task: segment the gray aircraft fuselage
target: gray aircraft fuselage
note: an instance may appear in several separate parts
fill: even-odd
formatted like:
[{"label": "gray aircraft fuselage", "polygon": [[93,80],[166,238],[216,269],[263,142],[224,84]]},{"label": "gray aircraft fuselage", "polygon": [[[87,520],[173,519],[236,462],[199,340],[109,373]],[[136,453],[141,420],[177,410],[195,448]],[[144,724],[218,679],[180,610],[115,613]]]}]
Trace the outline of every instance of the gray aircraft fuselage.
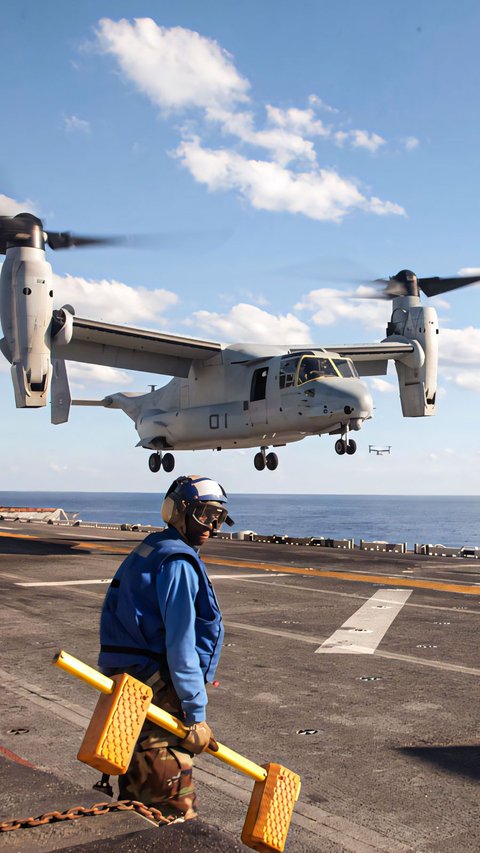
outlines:
[{"label": "gray aircraft fuselage", "polygon": [[[313,350],[295,354],[298,365],[292,383],[286,387],[280,388],[281,367],[286,355],[256,360],[255,365],[232,361],[235,348],[226,348],[221,355],[207,362],[193,363],[188,379],[173,378],[166,386],[144,395],[113,394],[104,403],[125,411],[134,421],[142,446],[154,449],[221,449],[272,445],[277,446],[317,434],[357,430],[372,413],[372,399],[364,383],[356,376],[326,376],[299,382],[298,370],[302,362],[302,355],[324,357],[324,352]],[[329,352],[329,361],[334,364],[336,358]]]}]

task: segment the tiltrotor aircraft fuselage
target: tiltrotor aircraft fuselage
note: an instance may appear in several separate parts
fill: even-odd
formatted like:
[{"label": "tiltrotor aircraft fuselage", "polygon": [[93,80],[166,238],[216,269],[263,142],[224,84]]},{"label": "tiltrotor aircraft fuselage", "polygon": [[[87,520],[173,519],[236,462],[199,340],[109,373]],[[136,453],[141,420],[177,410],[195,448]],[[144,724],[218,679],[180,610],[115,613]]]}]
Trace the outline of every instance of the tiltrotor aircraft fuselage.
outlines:
[{"label": "tiltrotor aircraft fuselage", "polygon": [[429,296],[476,281],[475,277],[447,279],[419,279],[407,269],[384,282],[384,298],[392,298],[392,312],[385,339],[379,343],[322,347],[240,344],[229,345],[78,318],[70,305],[55,310],[51,267],[45,257],[45,244],[55,249],[103,241],[95,238],[76,237],[67,232],[45,232],[41,221],[30,214],[0,218],[0,251],[6,254],[0,278],[0,317],[4,334],[0,349],[10,363],[17,408],[45,407],[50,393],[53,424],[67,422],[71,401],[65,362],[76,361],[175,377],[164,386],[146,393],[114,393],[101,400],[72,401],[79,405],[96,405],[123,410],[134,422],[139,438],[138,445],[153,451],[149,458],[150,469],[172,471],[175,463],[172,451],[258,447],[254,460],[256,469],[276,469],[279,458],[273,449],[312,435],[336,435],[335,449],[338,454],[354,454],[357,445],[350,435],[372,416],[372,399],[361,376],[386,374],[389,359],[395,360],[403,416],[420,417],[434,415],[437,383],[438,323],[435,309],[420,304],[419,287]]}]

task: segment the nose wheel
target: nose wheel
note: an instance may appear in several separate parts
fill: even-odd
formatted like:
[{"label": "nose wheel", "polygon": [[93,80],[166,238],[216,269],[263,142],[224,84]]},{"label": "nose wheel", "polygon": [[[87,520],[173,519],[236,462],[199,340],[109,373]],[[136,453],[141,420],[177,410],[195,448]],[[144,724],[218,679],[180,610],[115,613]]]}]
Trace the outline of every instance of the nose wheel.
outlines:
[{"label": "nose wheel", "polygon": [[259,452],[256,453],[254,457],[254,465],[256,469],[260,471],[265,469],[265,466],[269,470],[275,470],[278,466],[278,462],[279,462],[277,454],[273,452],[266,453],[267,447],[262,447]]},{"label": "nose wheel", "polygon": [[346,440],[341,438],[336,441],[334,446],[335,452],[339,455],[343,455],[347,452],[347,455],[353,455],[357,449],[357,445],[354,439]]},{"label": "nose wheel", "polygon": [[148,463],[150,471],[156,473],[163,467],[164,471],[168,473],[174,470],[175,464],[175,459],[172,453],[163,454],[159,453],[152,453],[149,458]]}]

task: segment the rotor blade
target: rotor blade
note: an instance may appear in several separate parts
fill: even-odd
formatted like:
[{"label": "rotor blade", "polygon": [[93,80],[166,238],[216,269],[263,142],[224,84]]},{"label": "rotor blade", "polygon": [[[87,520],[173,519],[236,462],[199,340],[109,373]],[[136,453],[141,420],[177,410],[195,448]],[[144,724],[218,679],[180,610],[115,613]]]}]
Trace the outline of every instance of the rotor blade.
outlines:
[{"label": "rotor blade", "polygon": [[96,237],[75,235],[70,232],[59,232],[47,231],[47,243],[51,249],[57,250],[58,249],[89,246],[104,245],[119,245],[126,239],[121,237]]},{"label": "rotor blade", "polygon": [[[361,299],[392,300],[394,297],[406,295],[407,291],[403,283],[392,278],[393,279],[385,279],[365,280],[360,283],[364,288],[369,288],[371,292],[361,293],[356,292],[347,294],[347,298]],[[354,281],[358,285],[358,279]]]},{"label": "rotor blade", "polygon": [[[441,277],[417,278],[418,286],[428,298],[437,295],[475,283],[480,283],[480,272],[476,275],[448,277]],[[395,277],[387,279],[378,279],[371,281],[364,281],[363,284],[376,287],[378,288],[378,293],[364,294],[355,294],[354,298],[391,299],[400,296],[408,295],[408,289],[405,282]]]},{"label": "rotor blade", "polygon": [[0,254],[5,254],[8,245],[25,245],[43,249],[45,243],[54,250],[78,247],[101,246],[119,246],[129,249],[180,249],[186,246],[200,250],[208,251],[226,242],[231,236],[231,230],[226,228],[203,230],[183,230],[154,234],[129,234],[105,236],[78,235],[68,231],[59,232],[45,229],[41,219],[27,212],[14,216],[0,215]]},{"label": "rotor blade", "polygon": [[418,278],[418,284],[422,291],[429,297],[437,295],[475,283],[480,281],[480,273],[472,276],[459,276],[447,278],[436,277],[424,278]]}]

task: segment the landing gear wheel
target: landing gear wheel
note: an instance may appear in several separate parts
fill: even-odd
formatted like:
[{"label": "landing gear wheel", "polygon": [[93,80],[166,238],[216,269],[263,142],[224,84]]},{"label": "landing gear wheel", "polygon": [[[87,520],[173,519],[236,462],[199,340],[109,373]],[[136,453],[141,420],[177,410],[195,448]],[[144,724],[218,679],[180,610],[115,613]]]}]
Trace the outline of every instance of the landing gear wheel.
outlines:
[{"label": "landing gear wheel", "polygon": [[350,439],[346,445],[346,452],[348,455],[352,455],[356,452],[357,448],[357,445],[355,441],[356,440]]},{"label": "landing gear wheel", "polygon": [[254,464],[255,468],[259,471],[264,470],[265,466],[265,460],[264,456],[261,452],[257,452],[254,457]]},{"label": "landing gear wheel", "polygon": [[175,465],[175,461],[174,456],[170,453],[166,453],[162,459],[162,464],[164,471],[168,473],[174,470]]},{"label": "landing gear wheel", "polygon": [[276,453],[272,452],[270,452],[266,457],[266,465],[268,469],[273,471],[274,470],[278,467],[278,457]]},{"label": "landing gear wheel", "polygon": [[342,455],[345,454],[346,450],[346,444],[344,440],[343,439],[339,439],[335,442],[334,449],[335,447],[335,451],[338,455]]},{"label": "landing gear wheel", "polygon": [[162,462],[161,456],[157,453],[152,453],[149,458],[148,462],[149,468],[153,473],[157,473],[161,468]]}]

